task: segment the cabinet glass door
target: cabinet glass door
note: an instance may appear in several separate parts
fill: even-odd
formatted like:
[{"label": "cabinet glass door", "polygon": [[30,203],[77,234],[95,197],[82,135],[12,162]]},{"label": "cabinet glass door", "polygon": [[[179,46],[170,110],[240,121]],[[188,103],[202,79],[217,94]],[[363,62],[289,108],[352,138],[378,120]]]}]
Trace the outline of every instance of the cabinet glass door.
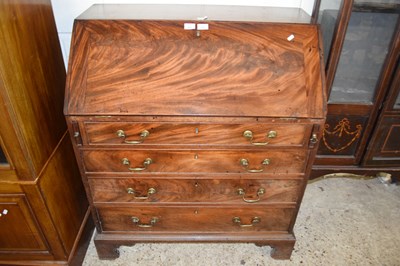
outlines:
[{"label": "cabinet glass door", "polygon": [[378,81],[396,28],[397,20],[399,15],[395,13],[391,13],[390,10],[382,11],[378,8],[364,6],[363,1],[356,2],[351,15],[337,68],[330,95],[329,103],[352,103],[373,104]]},{"label": "cabinet glass door", "polygon": [[6,157],[1,147],[0,148],[0,165],[3,165],[8,164]]},{"label": "cabinet glass door", "polygon": [[[328,111],[325,125],[315,164],[319,166],[344,165],[352,166],[359,165],[365,152],[377,116],[384,97],[388,88],[386,80],[391,77],[392,72],[389,55],[394,53],[395,46],[394,38],[398,32],[400,5],[400,0],[356,0],[352,1],[334,0],[316,0],[314,15],[314,20],[320,24],[324,48],[324,56],[326,64],[326,80],[328,95]],[[399,105],[400,100],[398,97],[396,108],[400,109]]]},{"label": "cabinet glass door", "polygon": [[400,92],[397,96],[397,98],[393,107],[395,109],[400,109]]},{"label": "cabinet glass door", "polygon": [[321,27],[321,31],[323,38],[324,61],[326,65],[327,63],[329,54],[331,49],[333,37],[336,27],[339,11],[342,4],[342,0],[322,0],[320,4],[318,18],[318,24],[322,25]]}]

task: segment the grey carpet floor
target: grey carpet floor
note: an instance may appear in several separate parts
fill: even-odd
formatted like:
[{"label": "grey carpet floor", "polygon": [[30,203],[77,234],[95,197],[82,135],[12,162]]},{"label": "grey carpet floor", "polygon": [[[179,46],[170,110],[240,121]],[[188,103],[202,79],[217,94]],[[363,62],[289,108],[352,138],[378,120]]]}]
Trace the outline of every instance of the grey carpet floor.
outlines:
[{"label": "grey carpet floor", "polygon": [[112,261],[99,261],[92,240],[87,253],[83,265],[139,265],[143,266],[150,265],[202,265],[206,266],[213,265],[323,265],[375,265],[400,266],[400,186],[381,184],[378,179],[362,180],[343,178],[328,178],[308,184],[294,230],[297,240],[294,251],[290,260],[284,261],[273,260],[270,256],[270,247],[258,247],[253,244],[138,244],[131,247],[120,247],[120,258]]}]

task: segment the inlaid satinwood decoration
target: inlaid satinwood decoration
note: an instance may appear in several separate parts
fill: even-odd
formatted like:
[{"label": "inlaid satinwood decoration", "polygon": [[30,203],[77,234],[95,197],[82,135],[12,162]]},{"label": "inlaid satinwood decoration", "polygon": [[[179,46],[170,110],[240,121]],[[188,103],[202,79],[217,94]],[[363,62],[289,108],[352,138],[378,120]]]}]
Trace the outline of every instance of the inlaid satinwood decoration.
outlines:
[{"label": "inlaid satinwood decoration", "polygon": [[[362,125],[361,124],[357,124],[354,131],[351,131],[351,127],[350,122],[348,118],[343,118],[334,128],[331,132],[329,129],[330,129],[330,125],[327,123],[325,124],[323,134],[323,141],[325,146],[331,151],[335,153],[344,150],[350,146],[360,137],[362,129]],[[349,141],[345,143],[339,142],[342,145],[338,147],[333,147],[332,143],[329,143],[327,139],[327,135],[339,139],[341,139],[347,136],[352,136],[352,137]]]}]

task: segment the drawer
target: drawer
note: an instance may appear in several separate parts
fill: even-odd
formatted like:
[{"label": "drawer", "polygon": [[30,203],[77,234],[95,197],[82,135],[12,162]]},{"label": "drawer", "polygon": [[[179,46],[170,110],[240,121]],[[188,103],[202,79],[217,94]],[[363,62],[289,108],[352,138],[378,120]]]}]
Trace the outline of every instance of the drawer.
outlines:
[{"label": "drawer", "polygon": [[262,208],[258,207],[248,208],[227,207],[229,208],[211,207],[186,207],[181,206],[173,207],[144,207],[140,208],[118,207],[112,205],[108,205],[110,206],[98,208],[98,212],[102,227],[103,232],[122,231],[172,231],[183,232],[187,231],[210,232],[216,231],[225,232],[231,232],[247,230],[252,231],[288,231],[291,220],[294,213],[294,208]]},{"label": "drawer", "polygon": [[137,174],[144,173],[247,173],[255,174],[264,173],[274,174],[281,173],[300,173],[304,172],[308,154],[307,150],[297,149],[283,150],[259,150],[255,151],[249,150],[232,151],[214,150],[197,150],[193,151],[179,150],[87,150],[83,151],[84,161],[86,172],[115,173],[133,173]]},{"label": "drawer", "polygon": [[143,146],[150,145],[214,145],[245,146],[303,146],[305,141],[309,139],[311,128],[310,124],[286,124],[282,123],[272,124],[185,124],[159,123],[109,122],[84,122],[84,130],[86,134],[86,143],[93,145],[99,144],[104,145],[119,145],[123,144],[132,146],[137,145]]},{"label": "drawer", "polygon": [[94,178],[89,180],[94,202],[135,202],[142,203],[146,202],[169,203],[206,203],[210,204],[217,203],[233,203],[237,204],[242,203],[252,204],[257,203],[294,203],[298,198],[298,192],[302,180],[247,180],[241,179],[237,180],[217,179],[181,179],[177,180],[171,179],[133,179],[123,178],[119,179],[109,178]]}]

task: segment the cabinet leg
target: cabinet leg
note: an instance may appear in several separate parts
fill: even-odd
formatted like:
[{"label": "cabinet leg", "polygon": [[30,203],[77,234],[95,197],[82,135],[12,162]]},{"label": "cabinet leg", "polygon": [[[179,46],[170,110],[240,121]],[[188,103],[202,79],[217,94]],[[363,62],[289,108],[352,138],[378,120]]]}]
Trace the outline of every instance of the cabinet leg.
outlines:
[{"label": "cabinet leg", "polygon": [[291,242],[287,242],[276,244],[271,245],[272,249],[271,253],[271,257],[274,259],[282,260],[286,260],[290,259],[292,252],[294,248],[295,241],[289,241]]},{"label": "cabinet leg", "polygon": [[119,258],[120,252],[119,254],[119,250],[120,244],[110,243],[101,241],[97,241],[95,240],[94,242],[97,252],[99,259],[106,260],[113,260]]}]

